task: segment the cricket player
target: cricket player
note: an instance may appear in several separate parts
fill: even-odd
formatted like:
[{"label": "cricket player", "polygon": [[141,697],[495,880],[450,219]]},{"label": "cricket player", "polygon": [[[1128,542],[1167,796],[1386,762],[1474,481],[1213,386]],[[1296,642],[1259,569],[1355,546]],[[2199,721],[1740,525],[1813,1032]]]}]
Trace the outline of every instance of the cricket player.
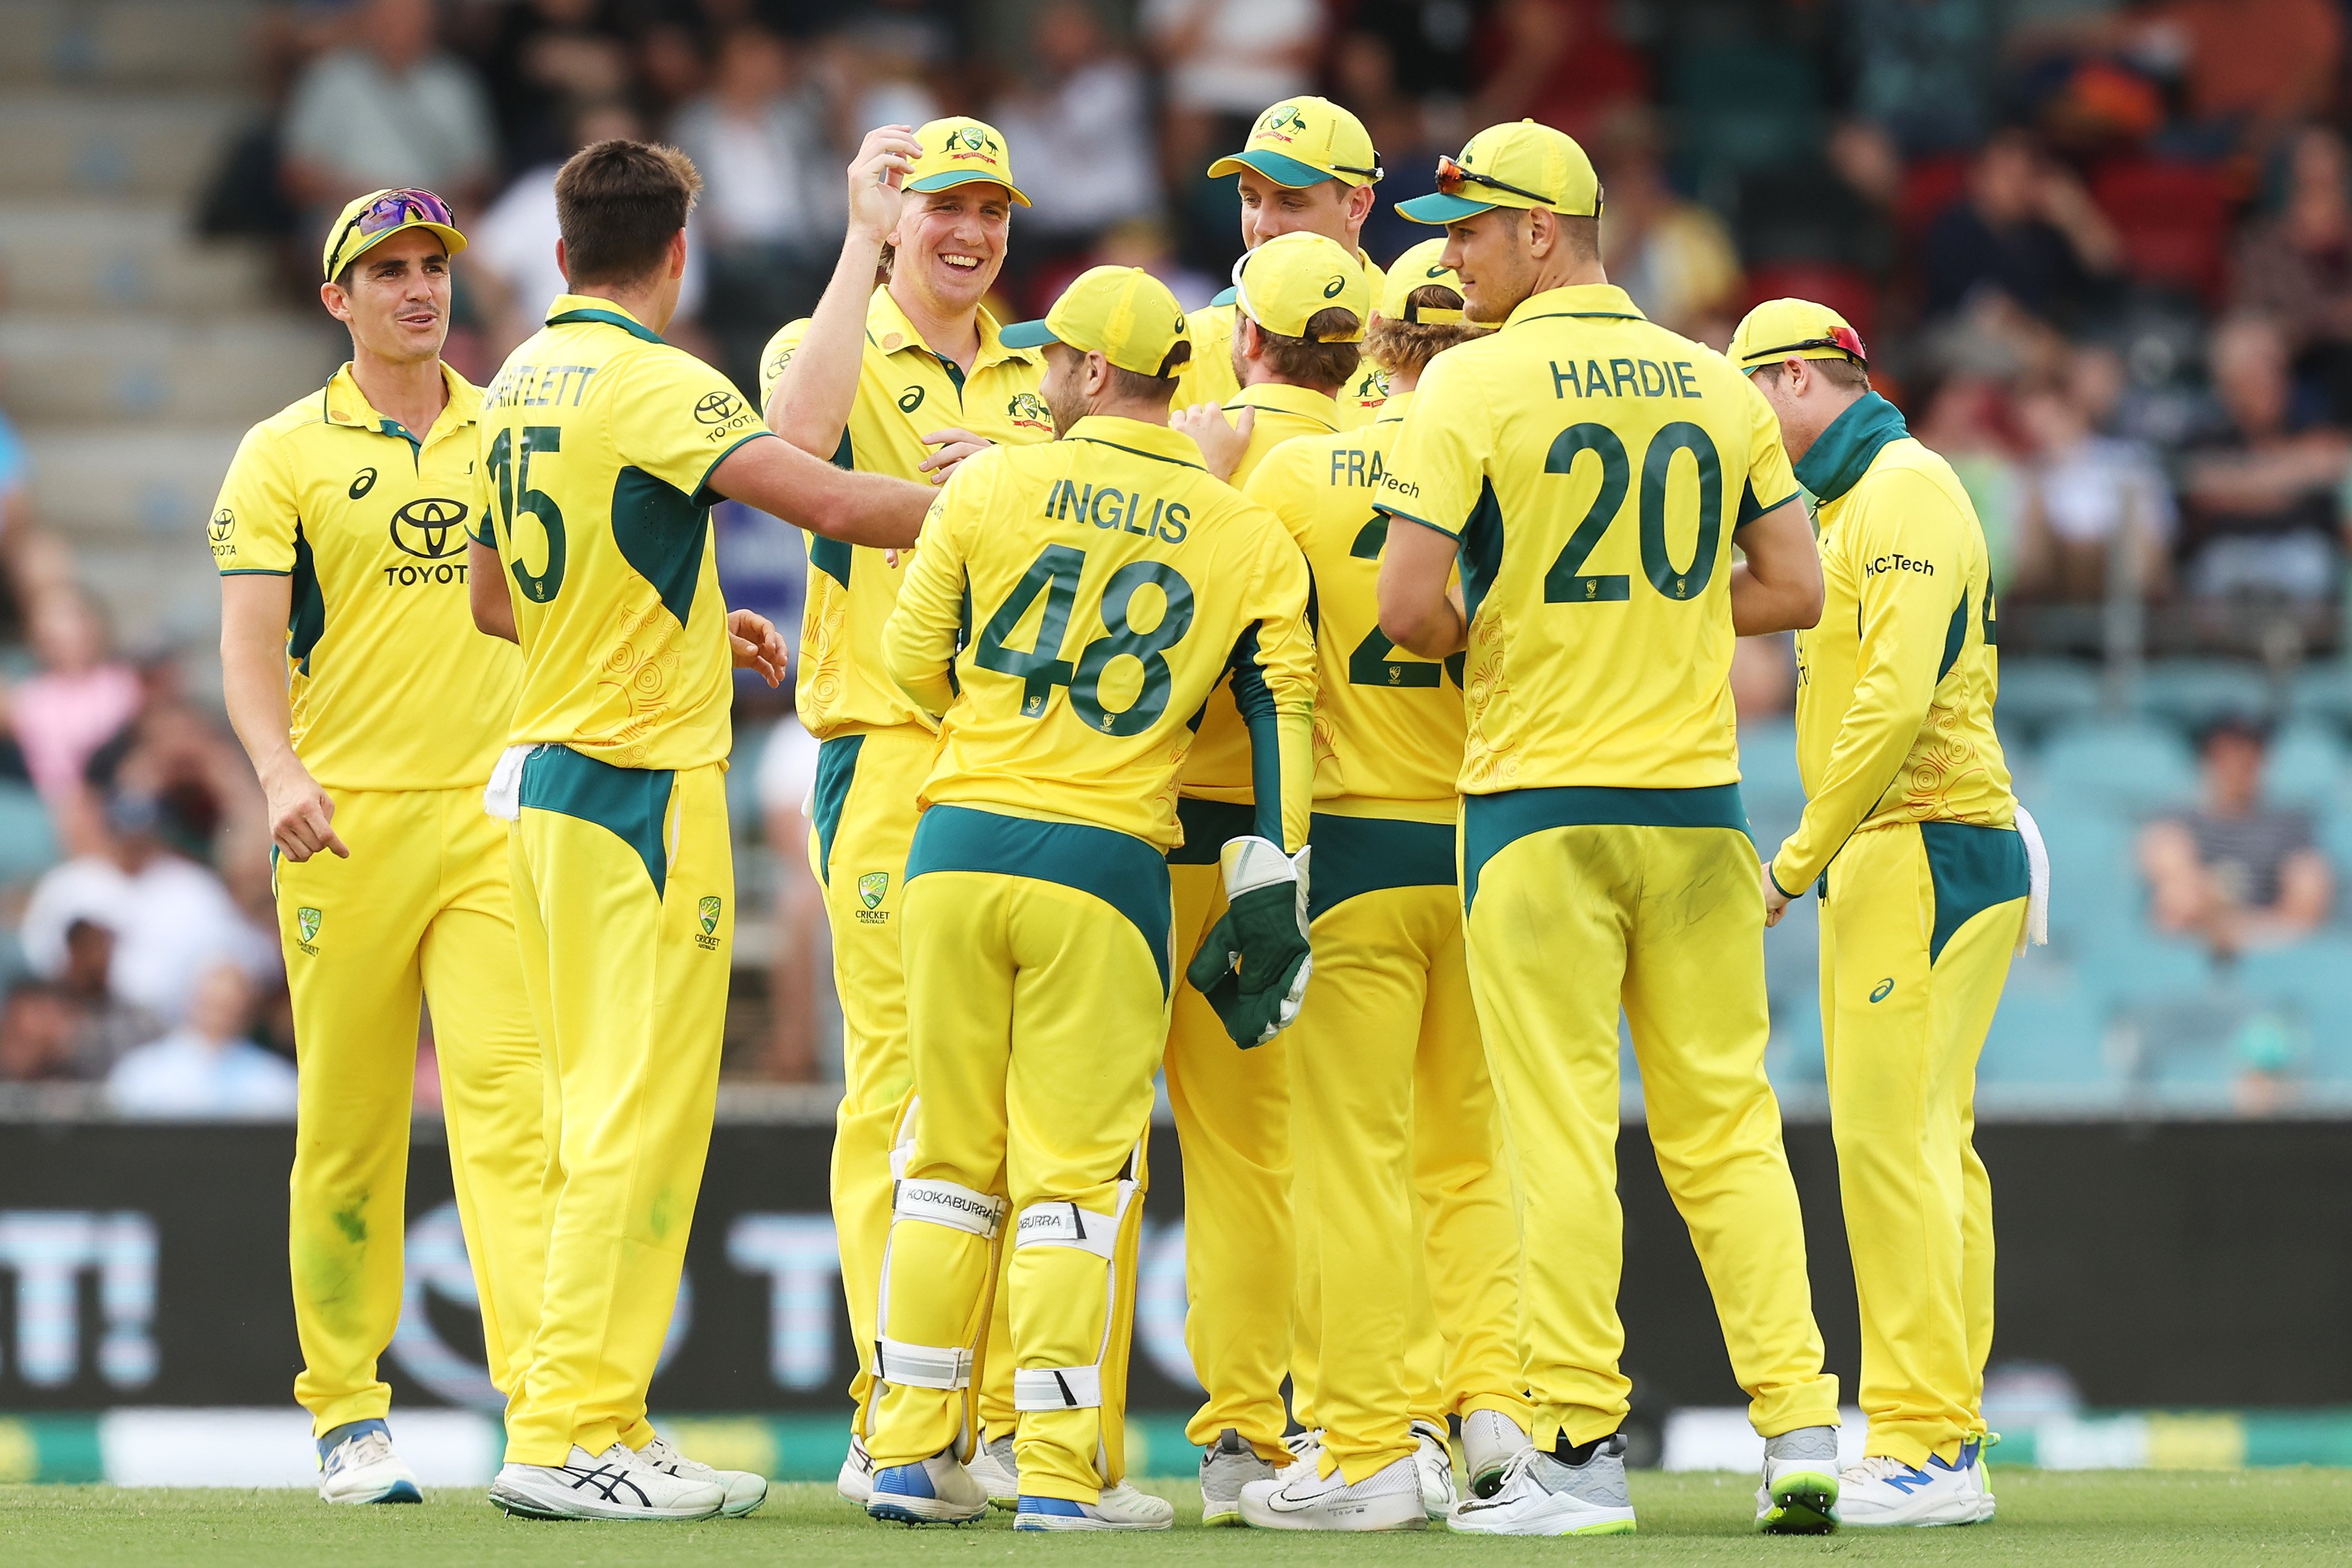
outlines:
[{"label": "cricket player", "polygon": [[855,543],[908,545],[918,532],[928,487],[840,471],[775,439],[719,372],[662,341],[687,261],[684,226],[700,180],[675,149],[608,140],[576,153],[557,176],[560,258],[572,291],[555,300],[544,329],[516,349],[483,398],[479,436],[495,505],[468,546],[475,622],[521,645],[521,688],[485,805],[507,822],[523,975],[547,1061],[546,1261],[541,1309],[507,1421],[507,1460],[490,1493],[509,1511],[554,1518],[688,1519],[740,1510],[757,1479],[649,1456],[645,1396],[673,1308],[711,1125],[733,931],[733,872],[723,789],[734,666],[781,681],[785,653],[772,625],[720,601],[708,509],[722,495]]},{"label": "cricket player", "polygon": [[1864,1460],[1841,1478],[1840,1519],[1850,1526],[1962,1524],[1991,1519],[1995,1502],[1982,1466],[1982,1377],[1993,1330],[1993,1234],[1989,1176],[1971,1145],[1975,1065],[2029,915],[2031,820],[2016,801],[1992,716],[1998,684],[1994,604],[1985,538],[1966,492],[1945,460],[1909,436],[1900,413],[1870,389],[1865,346],[1850,324],[1828,307],[1795,298],[1759,304],[1739,325],[1729,356],[1772,405],[1798,479],[1816,498],[1826,601],[1819,625],[1798,632],[1798,758],[1809,800],[1801,821],[1766,865],[1768,925],[1811,886],[1822,895],[1822,1011],[1832,1124],[1864,1333],[1860,1401],[1870,1423]]},{"label": "cricket player", "polygon": [[1167,852],[1180,836],[1174,786],[1196,713],[1214,685],[1240,688],[1263,789],[1243,829],[1222,847],[1230,911],[1192,958],[1189,981],[1217,997],[1238,1040],[1258,1047],[1294,1016],[1307,976],[1305,857],[1314,676],[1307,567],[1276,519],[1206,473],[1192,443],[1166,427],[1175,373],[1189,348],[1182,311],[1165,287],[1137,268],[1097,267],[1079,277],[1042,321],[1005,329],[1006,339],[1046,351],[1045,395],[1061,438],[1048,446],[1003,446],[968,460],[941,495],[884,639],[886,664],[907,696],[940,719],[940,747],[910,853],[904,932],[917,1119],[885,1261],[870,1513],[907,1522],[978,1518],[987,1494],[958,1460],[968,1434],[961,1396],[1007,1235],[1022,1530],[1167,1529],[1173,1508],[1126,1486],[1122,1414],[1150,1116],[1176,968],[1192,950],[1172,929]]},{"label": "cricket player", "polygon": [[[1360,231],[1377,202],[1375,186],[1384,173],[1368,131],[1355,114],[1328,99],[1304,95],[1277,102],[1259,116],[1242,151],[1218,160],[1206,170],[1210,178],[1234,177],[1241,204],[1241,239],[1246,251],[1285,234],[1302,232],[1323,235],[1358,261],[1369,292],[1376,297],[1381,285],[1381,270],[1360,246]],[[1242,388],[1239,368],[1230,355],[1238,314],[1237,286],[1218,295],[1211,306],[1190,316],[1195,350],[1179,386],[1174,406],[1228,405]],[[1362,366],[1336,397],[1340,428],[1353,429],[1370,421],[1387,392],[1376,367]]]},{"label": "cricket player", "polygon": [[[983,302],[1004,261],[1012,207],[1026,204],[1001,133],[975,119],[940,119],[918,130],[887,126],[868,134],[849,172],[849,225],[835,272],[813,317],[782,327],[763,353],[762,391],[769,425],[802,450],[857,470],[938,485],[962,457],[989,444],[1045,442],[1053,436],[1037,351],[1009,347]],[[846,1301],[859,1357],[851,1442],[836,1484],[842,1495],[863,1505],[871,1479],[866,1451],[876,1309],[909,1075],[899,925],[919,788],[937,748],[932,727],[880,668],[880,636],[909,563],[893,554],[812,535],[797,698],[803,725],[821,741],[810,852],[832,926],[836,988],[844,1009],[844,1087],[833,1153],[833,1201]],[[999,1315],[992,1375],[975,1393],[988,1437],[972,1466],[1003,1507],[1015,1498],[1008,1342]],[[874,282],[887,255],[888,280]]]},{"label": "cricket player", "polygon": [[[1290,1144],[1290,1071],[1286,1041],[1241,1054],[1209,998],[1187,989],[1176,997],[1165,1061],[1168,1089],[1185,1164],[1187,1343],[1206,1398],[1187,1427],[1191,1441],[1204,1448],[1201,1471],[1206,1523],[1239,1523],[1241,1488],[1288,1461],[1281,1385],[1290,1364],[1292,1301],[1265,1281],[1290,1278],[1294,1268]],[[1251,430],[1230,426],[1215,407],[1190,409],[1175,422],[1200,443],[1211,470],[1244,482],[1263,455],[1294,434],[1331,434],[1339,425],[1332,393],[1356,373],[1372,297],[1362,268],[1339,246],[1317,234],[1289,232],[1245,254],[1236,270],[1240,314],[1231,350],[1250,384],[1238,395],[1258,412]],[[1181,777],[1184,842],[1171,855],[1179,950],[1189,951],[1223,915],[1218,845],[1241,833],[1261,800],[1248,727],[1231,689],[1211,693]]]},{"label": "cricket player", "polygon": [[1296,1417],[1318,1434],[1319,1452],[1241,1493],[1245,1523],[1286,1530],[1419,1529],[1455,1502],[1446,1417],[1460,1415],[1470,1476],[1492,1490],[1511,1457],[1528,1446],[1528,1407],[1519,1387],[1517,1310],[1519,1238],[1494,1098],[1469,990],[1454,863],[1455,778],[1463,754],[1462,661],[1426,661],[1398,651],[1378,629],[1377,579],[1389,518],[1370,507],[1419,378],[1437,353],[1485,334],[1464,321],[1459,287],[1433,237],[1389,267],[1366,345],[1390,389],[1377,422],[1356,431],[1289,439],[1257,464],[1244,492],[1280,517],[1306,555],[1318,592],[1317,779],[1311,833],[1318,870],[1309,907],[1317,977],[1287,1042],[1293,1071],[1294,1206],[1300,1252],[1298,1312],[1291,1371]]},{"label": "cricket player", "polygon": [[222,584],[224,695],[268,800],[280,932],[294,1012],[300,1089],[290,1193],[289,1260],[302,1366],[295,1395],[311,1415],[328,1502],[422,1501],[415,1477],[394,1453],[386,1424],[390,1393],[376,1366],[400,1317],[405,1181],[421,998],[432,1003],[454,1185],[479,1302],[489,1379],[511,1395],[539,1308],[542,1165],[539,1045],[522,985],[502,833],[478,810],[513,707],[520,660],[476,632],[467,609],[466,532],[488,504],[474,437],[479,392],[439,359],[449,324],[452,258],[466,246],[446,203],[426,190],[383,190],[349,204],[326,235],[320,300],[351,331],[352,357],[326,384],[247,432],[224,482],[208,530]]},{"label": "cricket player", "polygon": [[1471,984],[1512,1151],[1524,1228],[1523,1348],[1537,1445],[1516,1458],[1496,1495],[1461,1503],[1453,1528],[1503,1535],[1623,1532],[1635,1524],[1623,1476],[1620,1211],[1615,1193],[1620,1008],[1631,1023],[1653,1145],[1714,1292],[1732,1365],[1767,1443],[1765,1529],[1829,1529],[1836,1496],[1836,1392],[1811,1309],[1801,1218],[1763,1061],[1767,1034],[1760,895],[1752,900],[1728,674],[1735,635],[1811,625],[1821,613],[1821,565],[1769,406],[1719,355],[1649,323],[1600,265],[1601,187],[1580,146],[1552,128],[1524,121],[1486,129],[1439,166],[1439,191],[1400,206],[1414,221],[1442,225],[1471,319],[1504,325],[1437,358],[1422,379],[1384,473],[1377,506],[1392,517],[1379,587],[1381,632],[1425,659],[1467,651],[1459,855]]}]

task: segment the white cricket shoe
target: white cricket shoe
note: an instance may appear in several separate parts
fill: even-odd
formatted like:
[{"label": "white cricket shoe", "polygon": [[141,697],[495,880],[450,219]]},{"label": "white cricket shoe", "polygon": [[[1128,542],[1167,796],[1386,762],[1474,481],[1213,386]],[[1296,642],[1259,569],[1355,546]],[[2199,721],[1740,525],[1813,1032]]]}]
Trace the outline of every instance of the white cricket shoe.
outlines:
[{"label": "white cricket shoe", "polygon": [[395,1454],[385,1421],[375,1417],[337,1427],[318,1439],[321,1473],[318,1494],[325,1502],[344,1504],[418,1503],[424,1500],[415,1476]]},{"label": "white cricket shoe", "polygon": [[643,1448],[635,1452],[639,1461],[673,1476],[720,1486],[727,1498],[720,1511],[722,1517],[741,1518],[758,1510],[766,1500],[769,1484],[766,1479],[751,1472],[717,1469],[687,1457],[658,1434]]},{"label": "white cricket shoe", "polygon": [[1839,1440],[1836,1427],[1814,1426],[1796,1429],[1768,1438],[1757,1500],[1757,1526],[1766,1533],[1810,1534],[1832,1532],[1839,1524],[1840,1483],[1837,1462]]},{"label": "white cricket shoe", "polygon": [[1292,1465],[1303,1463],[1318,1465],[1324,1432],[1319,1428],[1306,1428],[1297,1432],[1286,1434],[1282,1439],[1282,1445],[1291,1458],[1282,1466],[1277,1468],[1277,1473]]},{"label": "white cricket shoe", "polygon": [[1623,1459],[1626,1444],[1622,1435],[1611,1435],[1581,1466],[1563,1462],[1548,1451],[1530,1446],[1507,1463],[1501,1484],[1490,1498],[1465,1500],[1454,1512],[1451,1528],[1457,1532],[1537,1536],[1621,1534],[1635,1531],[1635,1519],[1627,1487]]},{"label": "white cricket shoe", "polygon": [[991,1506],[1002,1510],[1013,1510],[1019,1496],[1018,1469],[1013,1436],[1007,1435],[991,1439],[982,1445],[965,1468],[985,1490]]},{"label": "white cricket shoe", "polygon": [[1274,1478],[1276,1468],[1260,1458],[1234,1428],[1223,1430],[1214,1445],[1203,1450],[1200,1471],[1203,1526],[1234,1525],[1241,1522],[1240,1494],[1248,1482]]},{"label": "white cricket shoe", "polygon": [[1507,1416],[1496,1411],[1481,1409],[1464,1416],[1462,1424],[1464,1458],[1473,1496],[1489,1498],[1500,1488],[1504,1471],[1514,1456],[1532,1445],[1528,1434]]},{"label": "white cricket shoe", "polygon": [[1845,1470],[1841,1479],[1840,1520],[1845,1526],[1862,1528],[1962,1525],[1985,1521],[1993,1517],[1992,1497],[1983,1479],[1979,1444],[1973,1440],[1964,1445],[1958,1463],[1948,1463],[1931,1454],[1925,1467],[1916,1468],[1890,1457],[1874,1456]]},{"label": "white cricket shoe", "polygon": [[490,1485],[489,1499],[508,1513],[553,1520],[682,1521],[716,1516],[728,1500],[724,1487],[673,1474],[642,1463],[625,1445],[616,1442],[598,1456],[574,1445],[565,1464],[551,1467],[507,1462]]},{"label": "white cricket shoe", "polygon": [[854,1434],[836,1479],[836,1491],[841,1497],[863,1508],[870,1499],[874,1466],[870,1454],[860,1436]]},{"label": "white cricket shoe", "polygon": [[1172,1527],[1175,1512],[1172,1502],[1141,1492],[1125,1480],[1101,1490],[1097,1503],[1087,1504],[1057,1498],[1022,1496],[1017,1499],[1013,1529],[1022,1531],[1166,1531]]},{"label": "white cricket shoe", "polygon": [[982,1518],[990,1507],[987,1491],[959,1459],[952,1447],[922,1460],[904,1465],[876,1467],[866,1511],[873,1518],[911,1525],[930,1522],[968,1523]]},{"label": "white cricket shoe", "polygon": [[1426,1520],[1444,1521],[1459,1500],[1455,1484],[1452,1454],[1444,1427],[1416,1420],[1410,1427],[1417,1447],[1411,1459],[1419,1483]]},{"label": "white cricket shoe", "polygon": [[1344,1531],[1391,1531],[1426,1529],[1429,1520],[1421,1452],[1416,1451],[1351,1484],[1337,1468],[1328,1477],[1318,1475],[1313,1465],[1298,1464],[1286,1468],[1278,1477],[1249,1482],[1242,1490],[1239,1502],[1243,1522],[1254,1527],[1276,1530]]}]

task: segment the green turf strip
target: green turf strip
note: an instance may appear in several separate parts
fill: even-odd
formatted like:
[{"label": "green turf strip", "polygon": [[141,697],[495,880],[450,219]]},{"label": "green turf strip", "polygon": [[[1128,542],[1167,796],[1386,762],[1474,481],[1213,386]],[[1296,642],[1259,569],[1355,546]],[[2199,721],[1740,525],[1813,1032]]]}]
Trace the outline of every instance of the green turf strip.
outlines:
[{"label": "green turf strip", "polygon": [[976,1527],[911,1530],[871,1522],[821,1485],[779,1487],[765,1510],[747,1520],[680,1525],[545,1524],[502,1518],[477,1492],[436,1490],[423,1507],[330,1508],[298,1491],[133,1490],[94,1486],[0,1486],[0,1563],[17,1568],[198,1565],[469,1565],[992,1563],[1033,1552],[1081,1563],[1365,1563],[1438,1560],[1500,1564],[1591,1560],[1651,1564],[1838,1561],[1985,1564],[2271,1564],[2352,1563],[2352,1470],[1995,1474],[2001,1514],[1994,1524],[1959,1529],[1762,1540],[1750,1531],[1753,1479],[1738,1476],[1636,1474],[1632,1486],[1642,1525],[1636,1537],[1576,1542],[1509,1541],[1428,1533],[1375,1538],[1200,1529],[1196,1488],[1150,1486],[1177,1500],[1180,1523],[1172,1533],[1014,1539],[1003,1513]]}]

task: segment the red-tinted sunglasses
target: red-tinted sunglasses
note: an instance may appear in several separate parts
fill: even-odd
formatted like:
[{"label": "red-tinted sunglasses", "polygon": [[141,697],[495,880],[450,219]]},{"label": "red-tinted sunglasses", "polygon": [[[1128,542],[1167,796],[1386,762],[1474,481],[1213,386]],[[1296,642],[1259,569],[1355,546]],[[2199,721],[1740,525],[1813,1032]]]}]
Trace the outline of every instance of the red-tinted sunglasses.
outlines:
[{"label": "red-tinted sunglasses", "polygon": [[1435,180],[1437,192],[1447,196],[1459,196],[1464,183],[1474,183],[1521,196],[1549,209],[1557,210],[1560,204],[1555,199],[1467,169],[1451,156],[1441,154],[1437,162]]},{"label": "red-tinted sunglasses", "polygon": [[1748,358],[1759,361],[1768,358],[1808,350],[1831,349],[1843,352],[1855,362],[1866,368],[1868,363],[1864,343],[1852,327],[1841,326],[1832,329],[1827,336],[1766,349],[1750,350]]}]

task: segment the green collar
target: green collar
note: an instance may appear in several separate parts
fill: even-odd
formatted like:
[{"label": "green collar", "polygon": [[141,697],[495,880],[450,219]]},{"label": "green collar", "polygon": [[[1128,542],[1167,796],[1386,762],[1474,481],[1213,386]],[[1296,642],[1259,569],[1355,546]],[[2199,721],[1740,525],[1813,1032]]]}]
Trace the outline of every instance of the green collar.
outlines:
[{"label": "green collar", "polygon": [[1876,392],[1866,392],[1825,428],[1804,456],[1794,465],[1797,479],[1820,500],[1826,502],[1839,499],[1859,481],[1885,445],[1909,434],[1901,413]]},{"label": "green collar", "polygon": [[559,297],[545,322],[549,326],[595,322],[614,326],[645,341],[659,344],[664,340],[655,332],[618,306],[593,297],[566,295]]}]

